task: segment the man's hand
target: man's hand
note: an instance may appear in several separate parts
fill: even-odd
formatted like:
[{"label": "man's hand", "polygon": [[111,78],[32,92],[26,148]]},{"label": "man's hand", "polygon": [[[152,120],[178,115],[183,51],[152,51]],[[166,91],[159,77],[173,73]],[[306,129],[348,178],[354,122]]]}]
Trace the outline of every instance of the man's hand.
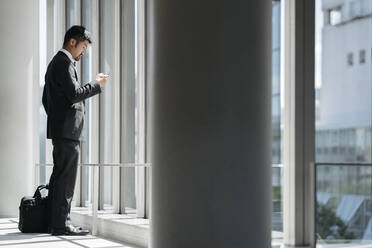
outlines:
[{"label": "man's hand", "polygon": [[107,82],[107,78],[110,76],[102,73],[98,73],[100,74],[97,74],[96,79],[102,88]]}]

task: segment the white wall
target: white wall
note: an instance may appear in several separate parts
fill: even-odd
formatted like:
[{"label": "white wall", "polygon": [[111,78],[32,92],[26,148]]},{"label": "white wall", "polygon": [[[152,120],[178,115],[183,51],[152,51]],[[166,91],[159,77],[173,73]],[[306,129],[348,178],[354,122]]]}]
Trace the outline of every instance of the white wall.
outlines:
[{"label": "white wall", "polygon": [[[343,25],[331,26],[324,27],[323,32],[322,65],[322,88],[320,94],[320,128],[342,128],[367,127],[371,125],[371,84],[372,80],[371,67],[372,17],[368,17],[361,19],[352,21]],[[359,50],[365,50],[366,54],[364,65],[359,63]],[[348,53],[353,53],[353,66],[347,65],[347,57]]]},{"label": "white wall", "polygon": [[39,84],[38,75],[39,71],[38,62],[38,15],[39,1],[19,0],[9,0],[7,1],[0,1],[0,27],[1,39],[0,52],[1,56],[0,63],[0,73],[1,77],[0,86],[0,197],[0,217],[10,217],[17,216],[20,199],[25,195],[33,194],[34,164],[38,159],[38,145],[39,91]]}]

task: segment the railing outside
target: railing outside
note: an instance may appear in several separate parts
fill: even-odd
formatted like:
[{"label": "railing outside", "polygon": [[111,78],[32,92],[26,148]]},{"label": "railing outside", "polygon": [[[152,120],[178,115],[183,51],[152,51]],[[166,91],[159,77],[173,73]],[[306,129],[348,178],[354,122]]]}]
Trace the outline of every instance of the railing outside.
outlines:
[{"label": "railing outside", "polygon": [[361,245],[372,242],[372,164],[366,163],[316,163],[316,230],[318,242],[317,243],[323,247],[333,244],[338,244]]},{"label": "railing outside", "polygon": [[[316,229],[318,244],[324,245],[333,244],[363,244],[372,242],[372,164],[362,163],[316,163],[316,185]],[[151,164],[143,164],[125,163],[123,164],[78,164],[82,167],[93,167],[93,173],[92,182],[93,186],[92,213],[92,234],[97,234],[98,196],[99,198],[99,167],[126,168],[151,168]],[[273,174],[273,231],[282,231],[282,222],[280,214],[282,213],[282,180],[283,166],[278,164],[272,164]],[[53,164],[36,164],[36,170],[41,166],[53,166]]]}]

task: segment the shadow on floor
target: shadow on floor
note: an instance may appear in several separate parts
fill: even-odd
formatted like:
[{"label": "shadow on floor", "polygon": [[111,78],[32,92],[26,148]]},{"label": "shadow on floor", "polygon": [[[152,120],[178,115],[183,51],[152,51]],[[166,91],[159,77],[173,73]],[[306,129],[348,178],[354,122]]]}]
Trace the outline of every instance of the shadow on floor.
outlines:
[{"label": "shadow on floor", "polygon": [[135,248],[134,246],[126,245],[118,242],[100,238],[95,236],[90,235],[82,236],[53,236],[49,234],[45,234],[35,233],[29,234],[21,233],[18,229],[18,221],[15,219],[0,219],[0,248],[4,247],[15,248],[21,248],[25,247],[30,248],[34,247],[37,248],[51,248],[49,247],[56,248],[98,248]]}]

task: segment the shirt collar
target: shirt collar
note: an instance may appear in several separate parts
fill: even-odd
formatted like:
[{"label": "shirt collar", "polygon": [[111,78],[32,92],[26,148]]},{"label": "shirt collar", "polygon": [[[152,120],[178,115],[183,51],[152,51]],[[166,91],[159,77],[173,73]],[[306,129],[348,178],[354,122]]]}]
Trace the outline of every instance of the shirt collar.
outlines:
[{"label": "shirt collar", "polygon": [[60,51],[66,54],[71,61],[74,66],[75,68],[76,66],[76,61],[72,56],[70,52],[65,49],[62,48]]}]

